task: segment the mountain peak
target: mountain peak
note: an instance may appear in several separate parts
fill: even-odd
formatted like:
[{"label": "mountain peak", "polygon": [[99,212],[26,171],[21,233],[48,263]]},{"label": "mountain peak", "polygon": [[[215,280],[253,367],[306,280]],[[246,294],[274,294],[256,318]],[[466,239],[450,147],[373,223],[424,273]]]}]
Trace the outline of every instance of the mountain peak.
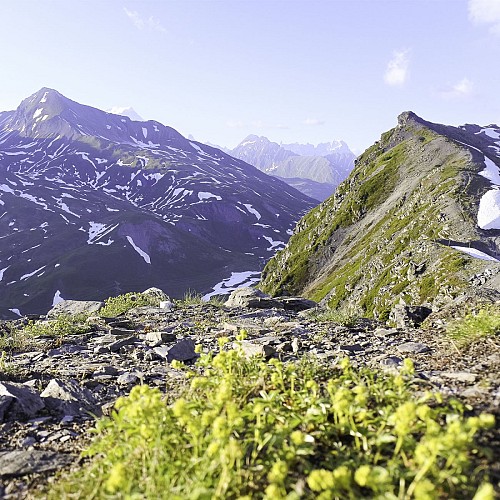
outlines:
[{"label": "mountain peak", "polygon": [[423,123],[424,121],[423,119],[418,116],[418,115],[411,111],[406,111],[401,113],[398,117],[398,125],[400,126],[404,126],[408,124],[408,122],[412,122]]},{"label": "mountain peak", "polygon": [[131,120],[136,121],[145,121],[134,109],[133,107],[116,107],[116,106],[106,110],[106,112],[113,114],[129,117]]}]

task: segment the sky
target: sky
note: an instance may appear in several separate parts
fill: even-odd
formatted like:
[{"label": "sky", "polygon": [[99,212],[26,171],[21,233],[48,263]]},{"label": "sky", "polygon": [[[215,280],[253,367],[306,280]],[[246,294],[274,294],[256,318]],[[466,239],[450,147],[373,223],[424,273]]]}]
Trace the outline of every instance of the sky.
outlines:
[{"label": "sky", "polygon": [[0,18],[4,48],[0,60],[0,110],[14,110],[22,100],[43,87],[54,88],[72,100],[102,109],[131,106],[145,119],[154,119],[200,141],[233,148],[249,134],[263,135],[276,142],[320,143],[342,138],[358,154],[374,143],[382,133],[396,125],[399,113],[410,109],[426,120],[453,125],[500,123],[500,0],[123,0],[0,0]]}]

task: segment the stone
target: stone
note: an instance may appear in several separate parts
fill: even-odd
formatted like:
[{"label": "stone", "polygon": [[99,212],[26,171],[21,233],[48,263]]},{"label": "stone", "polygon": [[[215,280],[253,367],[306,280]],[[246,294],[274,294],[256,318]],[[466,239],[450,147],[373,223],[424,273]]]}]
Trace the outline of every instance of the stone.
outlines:
[{"label": "stone", "polygon": [[188,361],[197,357],[195,350],[195,345],[192,339],[187,338],[181,340],[174,345],[170,347],[166,346],[155,347],[153,351],[170,363],[174,360],[183,361]]},{"label": "stone", "polygon": [[109,351],[111,352],[115,352],[119,351],[122,347],[127,346],[134,344],[138,342],[138,338],[134,336],[131,336],[127,337],[121,338],[113,342],[112,342],[106,346]]},{"label": "stone", "polygon": [[364,350],[362,346],[360,344],[356,343],[357,344],[347,345],[341,345],[340,348],[341,351],[344,351],[352,353],[360,352]]},{"label": "stone", "polygon": [[374,335],[381,337],[385,337],[397,335],[399,332],[396,328],[392,328],[388,329],[384,328],[378,328],[374,331]]},{"label": "stone", "polygon": [[5,395],[0,395],[0,422],[4,422],[4,418],[11,404],[14,400],[14,397]]},{"label": "stone", "polygon": [[398,351],[402,353],[406,353],[419,354],[426,353],[430,352],[430,348],[426,345],[421,343],[415,342],[407,342],[397,346]]},{"label": "stone", "polygon": [[175,306],[174,305],[170,300],[164,300],[166,301],[161,301],[159,306],[160,308],[170,312],[171,311],[173,310]]},{"label": "stone", "polygon": [[255,356],[262,356],[267,359],[273,357],[276,353],[276,349],[271,345],[267,343],[259,343],[252,341],[241,341],[243,342],[234,343],[233,345],[235,348],[239,346],[242,350],[244,354],[247,358]]},{"label": "stone", "polygon": [[135,330],[119,327],[112,327],[110,330],[110,335],[119,336],[119,337],[130,336],[134,335],[136,333]]},{"label": "stone", "polygon": [[104,303],[100,301],[89,301],[67,300],[63,300],[54,306],[47,314],[47,318],[54,318],[60,315],[67,315],[90,314],[97,312],[104,306]]},{"label": "stone", "polygon": [[138,383],[143,380],[144,376],[144,374],[136,372],[125,372],[118,377],[116,381],[118,385],[133,385]]},{"label": "stone", "polygon": [[76,459],[76,455],[64,454],[51,451],[33,450],[14,450],[10,451],[4,451],[0,452],[0,477],[4,478],[15,477],[21,477],[29,474],[46,472],[60,469],[68,465]]},{"label": "stone", "polygon": [[4,401],[0,400],[0,408],[3,407],[4,419],[9,418],[33,418],[41,410],[46,407],[38,392],[34,389],[21,384],[8,382],[0,382],[0,397]]},{"label": "stone", "polygon": [[159,345],[165,343],[173,342],[177,340],[176,334],[169,332],[148,332],[146,335],[145,340],[150,343],[155,343],[153,344]]},{"label": "stone", "polygon": [[396,304],[390,314],[390,318],[396,325],[399,328],[417,327],[421,325],[424,320],[432,313],[432,309],[424,306],[415,306],[400,304]]},{"label": "stone", "polygon": [[96,408],[96,402],[92,393],[87,389],[81,387],[76,380],[72,379],[68,381],[64,381],[57,379],[52,379],[40,396],[44,399],[46,407],[50,410],[59,414],[66,415],[76,415],[88,412],[95,412]]},{"label": "stone", "polygon": [[380,364],[385,367],[390,368],[395,368],[399,367],[402,363],[402,359],[400,357],[394,356],[387,356],[380,360]]},{"label": "stone", "polygon": [[477,375],[469,372],[461,371],[457,371],[455,372],[441,372],[440,376],[447,379],[451,380],[455,380],[461,382],[466,382],[473,383],[476,381]]},{"label": "stone", "polygon": [[158,301],[158,302],[165,301],[169,301],[170,303],[170,299],[169,297],[165,292],[160,289],[156,287],[151,287],[149,288],[143,292],[142,291],[143,295],[147,295],[152,297],[159,300]]},{"label": "stone", "polygon": [[315,302],[301,297],[279,297],[276,298],[282,305],[285,310],[289,310],[297,312],[306,310],[317,307],[319,305]]},{"label": "stone", "polygon": [[283,308],[282,304],[277,300],[273,299],[268,295],[257,289],[249,287],[244,287],[233,290],[224,305],[230,308],[240,307],[251,308],[262,308],[266,309],[275,308]]}]

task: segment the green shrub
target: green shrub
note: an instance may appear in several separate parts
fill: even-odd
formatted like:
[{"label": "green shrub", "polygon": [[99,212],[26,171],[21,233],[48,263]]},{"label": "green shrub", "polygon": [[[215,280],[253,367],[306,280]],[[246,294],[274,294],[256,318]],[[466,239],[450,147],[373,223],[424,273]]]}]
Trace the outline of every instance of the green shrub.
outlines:
[{"label": "green shrub", "polygon": [[413,365],[408,359],[399,375],[377,373],[368,368],[354,369],[346,358],[336,367],[325,368],[310,360],[295,364],[285,364],[275,359],[267,363],[261,358],[246,359],[239,349],[201,356],[195,371],[185,370],[192,383],[175,402],[167,405],[158,389],[144,385],[133,388],[129,396],[118,399],[112,416],[98,421],[95,439],[86,454],[93,459],[81,470],[54,486],[48,498],[149,498],[182,499],[239,498],[296,499],[300,498],[341,499],[373,498],[402,499],[471,498],[482,483],[482,492],[489,491],[484,468],[474,469],[471,458],[477,451],[473,438],[480,430],[494,425],[493,415],[464,418],[460,402],[443,402],[439,393],[414,394],[411,389]]},{"label": "green shrub", "polygon": [[158,298],[148,294],[131,292],[115,297],[111,297],[105,300],[105,305],[99,312],[100,317],[116,317],[134,308],[144,306],[158,306],[159,302]]},{"label": "green shrub", "polygon": [[463,318],[449,323],[447,327],[447,331],[451,338],[457,341],[458,344],[462,346],[466,345],[478,338],[491,335],[500,334],[500,305],[486,305],[477,312],[472,312],[468,314]]}]

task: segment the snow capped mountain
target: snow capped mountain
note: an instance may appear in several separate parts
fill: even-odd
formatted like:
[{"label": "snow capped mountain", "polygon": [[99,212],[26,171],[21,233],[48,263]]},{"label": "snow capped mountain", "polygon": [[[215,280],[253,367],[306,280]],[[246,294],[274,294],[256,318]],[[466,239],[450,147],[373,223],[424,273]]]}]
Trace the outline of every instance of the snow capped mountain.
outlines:
[{"label": "snow capped mountain", "polygon": [[312,198],[322,201],[333,193],[337,185],[345,179],[353,168],[355,155],[351,152],[346,143],[342,141],[335,141],[314,146],[310,144],[277,144],[264,137],[250,135],[229,153],[251,164],[271,175],[281,178],[286,182]]},{"label": "snow capped mountain", "polygon": [[56,91],[44,88],[21,103],[17,110],[0,113],[0,314],[17,307],[24,313],[46,311],[56,296],[75,299],[102,297],[156,285],[176,297],[191,288],[206,293],[217,283],[237,272],[259,270],[266,259],[285,244],[296,221],[313,205],[312,201],[286,184],[219,150],[185,138],[175,130],[154,121],[141,122],[76,103]]},{"label": "snow capped mountain", "polygon": [[144,121],[144,119],[131,107],[113,107],[111,108],[106,110],[106,112],[123,116],[128,116],[131,120],[136,121]]}]

